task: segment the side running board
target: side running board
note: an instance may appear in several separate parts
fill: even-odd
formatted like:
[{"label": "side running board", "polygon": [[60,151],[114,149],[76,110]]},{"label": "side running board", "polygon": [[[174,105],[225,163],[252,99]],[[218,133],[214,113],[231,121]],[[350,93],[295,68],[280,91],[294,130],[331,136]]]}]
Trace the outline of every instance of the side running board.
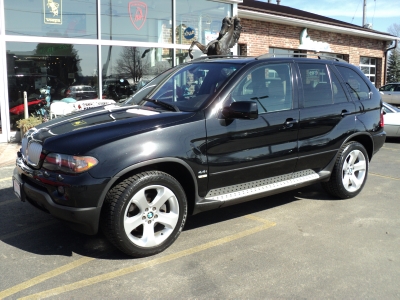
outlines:
[{"label": "side running board", "polygon": [[234,185],[216,189],[210,190],[204,200],[225,201],[230,201],[245,198],[255,198],[254,196],[261,196],[275,190],[288,188],[307,182],[318,180],[321,176],[312,170],[305,170],[290,174],[278,176],[260,180],[248,182],[243,184]]}]

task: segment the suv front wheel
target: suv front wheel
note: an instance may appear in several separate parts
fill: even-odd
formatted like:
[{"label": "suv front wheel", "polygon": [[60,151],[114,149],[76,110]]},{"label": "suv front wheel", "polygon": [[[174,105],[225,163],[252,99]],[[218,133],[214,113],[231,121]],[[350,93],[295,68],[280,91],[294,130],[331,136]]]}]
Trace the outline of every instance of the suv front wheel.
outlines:
[{"label": "suv front wheel", "polygon": [[367,152],[363,145],[357,142],[350,142],[342,146],[335,163],[330,180],[327,182],[322,182],[323,188],[331,195],[344,199],[351,198],[357,195],[362,189],[366,182],[369,164],[369,161]]},{"label": "suv front wheel", "polygon": [[118,248],[126,254],[136,257],[141,257],[153,255],[162,252],[176,240],[183,228],[187,217],[187,205],[186,196],[182,187],[176,179],[165,173],[157,171],[151,171],[138,174],[127,179],[118,184],[108,192],[105,201],[102,211],[101,226],[104,233],[109,240]]}]

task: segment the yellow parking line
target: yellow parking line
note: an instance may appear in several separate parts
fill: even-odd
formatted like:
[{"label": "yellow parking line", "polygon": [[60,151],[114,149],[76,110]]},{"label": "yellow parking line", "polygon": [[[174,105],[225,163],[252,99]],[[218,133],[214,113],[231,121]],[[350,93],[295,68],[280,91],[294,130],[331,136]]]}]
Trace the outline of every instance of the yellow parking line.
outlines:
[{"label": "yellow parking line", "polygon": [[88,286],[132,273],[181,258],[187,256],[236,240],[262,231],[272,227],[276,225],[276,223],[264,221],[260,218],[252,216],[245,216],[251,219],[264,222],[263,225],[230,235],[192,248],[158,258],[129,267],[121,269],[115,271],[89,278],[73,283],[52,289],[27,296],[19,299],[40,299],[61,294],[70,291]]},{"label": "yellow parking line", "polygon": [[382,147],[382,149],[392,150],[399,151],[400,149],[392,148],[386,147]]},{"label": "yellow parking line", "polygon": [[73,262],[43,274],[15,286],[6,290],[0,292],[0,299],[4,299],[4,298],[26,289],[42,282],[53,277],[57,276],[70,270],[78,267],[95,259],[94,258],[83,257]]},{"label": "yellow parking line", "polygon": [[14,200],[8,200],[0,202],[0,206],[15,202],[20,202],[20,200],[16,199]]},{"label": "yellow parking line", "polygon": [[0,182],[6,181],[10,181],[11,183],[12,177],[6,177],[8,178],[4,178],[0,179]]},{"label": "yellow parking line", "polygon": [[400,178],[392,177],[378,174],[369,172],[370,175],[376,176],[389,179],[396,180],[400,180]]}]

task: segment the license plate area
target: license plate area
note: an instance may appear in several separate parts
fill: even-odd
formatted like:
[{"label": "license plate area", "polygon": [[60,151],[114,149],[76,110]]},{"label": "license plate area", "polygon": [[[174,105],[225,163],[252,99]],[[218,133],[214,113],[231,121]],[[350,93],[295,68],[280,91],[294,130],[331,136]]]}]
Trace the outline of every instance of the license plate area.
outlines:
[{"label": "license plate area", "polygon": [[17,180],[14,178],[13,179],[13,189],[15,194],[18,198],[19,199],[21,200],[21,183]]}]

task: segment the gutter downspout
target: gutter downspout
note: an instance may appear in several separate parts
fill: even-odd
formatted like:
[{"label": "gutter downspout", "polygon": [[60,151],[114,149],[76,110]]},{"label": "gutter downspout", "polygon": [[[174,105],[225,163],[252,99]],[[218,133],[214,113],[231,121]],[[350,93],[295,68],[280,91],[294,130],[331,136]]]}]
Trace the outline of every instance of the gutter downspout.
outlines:
[{"label": "gutter downspout", "polygon": [[395,45],[392,47],[385,50],[385,58],[384,75],[384,85],[386,84],[387,70],[387,59],[388,53],[389,51],[394,49],[397,48],[398,43],[398,39],[395,39],[397,40],[393,40],[395,41]]}]

